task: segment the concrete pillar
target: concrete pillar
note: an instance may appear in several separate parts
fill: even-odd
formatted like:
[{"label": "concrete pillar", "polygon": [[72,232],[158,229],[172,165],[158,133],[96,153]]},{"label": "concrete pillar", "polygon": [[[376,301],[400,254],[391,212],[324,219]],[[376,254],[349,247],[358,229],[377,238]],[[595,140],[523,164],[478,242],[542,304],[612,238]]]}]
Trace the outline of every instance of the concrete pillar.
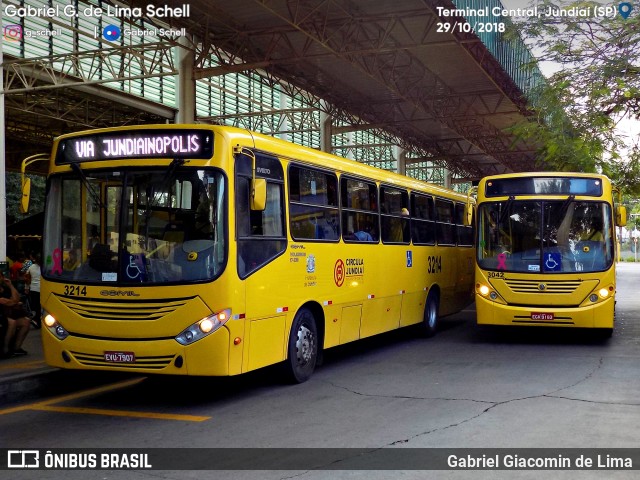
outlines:
[{"label": "concrete pillar", "polygon": [[[353,135],[355,134],[351,131],[347,133],[347,146],[350,147],[354,146]],[[348,148],[346,152],[346,158],[353,160],[356,158],[354,150],[352,148]]]},{"label": "concrete pillar", "polygon": [[176,48],[176,63],[178,66],[178,75],[177,88],[178,92],[177,99],[177,105],[178,109],[175,119],[176,123],[194,123],[196,118],[195,93],[195,80],[193,74],[195,59],[195,52],[189,48],[193,43],[183,37],[178,37],[178,42],[181,46]]},{"label": "concrete pillar", "polygon": [[328,153],[332,153],[332,117],[328,114],[321,110],[320,113],[320,150]]},{"label": "concrete pillar", "polygon": [[444,187],[450,189],[452,186],[452,175],[450,171],[444,167],[443,171],[444,181]]},{"label": "concrete pillar", "polygon": [[[281,114],[279,125],[280,132],[278,135],[278,137],[286,141],[290,140],[289,139],[289,134],[287,133],[290,129],[288,117],[286,114]],[[287,110],[289,107],[289,96],[282,91],[280,91],[280,110]]]},{"label": "concrete pillar", "polygon": [[406,175],[406,150],[399,146],[395,146],[395,156],[397,160],[396,172],[402,175]]}]

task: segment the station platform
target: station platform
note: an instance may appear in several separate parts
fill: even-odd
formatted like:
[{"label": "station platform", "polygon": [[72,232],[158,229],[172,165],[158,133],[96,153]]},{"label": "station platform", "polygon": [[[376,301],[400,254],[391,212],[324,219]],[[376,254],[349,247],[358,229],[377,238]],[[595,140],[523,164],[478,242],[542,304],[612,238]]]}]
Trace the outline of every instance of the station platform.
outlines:
[{"label": "station platform", "polygon": [[24,342],[22,348],[29,353],[26,355],[13,357],[4,359],[0,359],[0,403],[10,397],[19,397],[21,393],[26,392],[41,384],[42,380],[59,369],[50,367],[45,363],[44,358],[41,335],[41,330],[32,328]]}]

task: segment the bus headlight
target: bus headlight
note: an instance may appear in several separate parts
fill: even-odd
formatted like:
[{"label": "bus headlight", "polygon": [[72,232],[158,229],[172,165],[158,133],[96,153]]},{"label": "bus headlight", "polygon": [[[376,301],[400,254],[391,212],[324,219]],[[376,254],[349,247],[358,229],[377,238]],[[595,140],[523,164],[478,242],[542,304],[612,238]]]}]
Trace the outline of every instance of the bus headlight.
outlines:
[{"label": "bus headlight", "polygon": [[592,292],[589,296],[589,301],[595,303],[600,299],[604,300],[613,295],[614,291],[614,287],[610,285],[608,288],[600,288],[599,290]]},{"label": "bus headlight", "polygon": [[45,311],[43,311],[43,322],[47,329],[60,340],[63,340],[69,336],[69,334],[63,326],[57,321],[53,315],[49,314]]},{"label": "bus headlight", "polygon": [[481,284],[477,287],[479,292],[479,293],[484,296],[486,296],[489,294],[490,290],[490,289],[487,285]]},{"label": "bus headlight", "polygon": [[209,335],[217,330],[227,322],[231,315],[231,309],[226,309],[215,314],[210,315],[201,319],[188,327],[175,337],[175,340],[182,345],[189,345]]}]

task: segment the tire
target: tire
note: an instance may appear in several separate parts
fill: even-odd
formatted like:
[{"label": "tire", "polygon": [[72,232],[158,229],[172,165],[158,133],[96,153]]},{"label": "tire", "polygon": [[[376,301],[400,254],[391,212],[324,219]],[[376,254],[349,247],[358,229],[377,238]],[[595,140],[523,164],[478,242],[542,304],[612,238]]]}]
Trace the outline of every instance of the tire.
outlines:
[{"label": "tire", "polygon": [[422,333],[426,337],[433,337],[437,331],[438,327],[439,294],[437,292],[430,290],[426,302],[423,319],[421,326]]},{"label": "tire", "polygon": [[305,308],[301,308],[297,313],[294,319],[289,337],[288,348],[288,357],[285,363],[285,375],[290,382],[297,383],[302,383],[308,380],[314,371],[318,358],[318,338],[315,318],[311,311]]}]

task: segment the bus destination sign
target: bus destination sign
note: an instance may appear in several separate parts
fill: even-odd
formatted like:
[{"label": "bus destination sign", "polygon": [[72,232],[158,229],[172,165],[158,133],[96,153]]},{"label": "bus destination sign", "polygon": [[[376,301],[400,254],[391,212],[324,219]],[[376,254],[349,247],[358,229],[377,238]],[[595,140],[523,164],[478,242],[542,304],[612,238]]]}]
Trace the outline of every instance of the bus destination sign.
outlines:
[{"label": "bus destination sign", "polygon": [[599,178],[581,177],[528,177],[523,177],[505,178],[491,179],[486,181],[485,190],[486,197],[500,196],[521,195],[570,195],[593,196],[597,197],[602,196],[603,192],[602,187],[602,182]]},{"label": "bus destination sign", "polygon": [[56,158],[56,164],[64,164],[95,161],[129,159],[172,158],[208,159],[212,157],[213,151],[213,132],[206,130],[161,129],[163,130],[134,130],[123,132],[108,132],[78,136],[61,140],[58,146]]}]

